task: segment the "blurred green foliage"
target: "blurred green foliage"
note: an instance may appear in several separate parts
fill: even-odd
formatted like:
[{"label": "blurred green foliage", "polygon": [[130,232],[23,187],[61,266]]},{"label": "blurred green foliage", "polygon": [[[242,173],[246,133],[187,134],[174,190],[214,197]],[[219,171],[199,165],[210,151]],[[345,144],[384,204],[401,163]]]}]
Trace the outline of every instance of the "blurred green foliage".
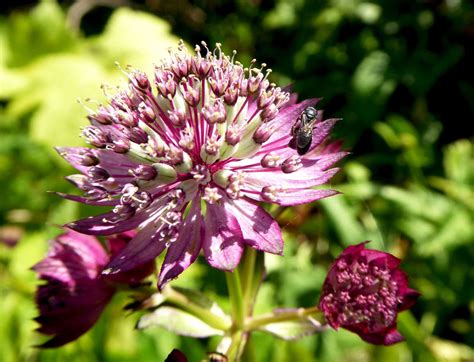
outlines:
[{"label": "blurred green foliage", "polygon": [[[104,99],[100,83],[120,84],[120,73],[113,63],[130,64],[149,72],[182,37],[190,45],[205,40],[209,45],[220,41],[226,50],[238,49],[238,59],[245,64],[254,57],[272,67],[274,80],[283,85],[291,82],[301,98],[325,96],[322,104],[327,116],[343,117],[335,132],[353,153],[344,163],[334,186],[345,194],[318,203],[285,210],[278,218],[285,231],[285,258],[267,256],[268,275],[256,307],[259,313],[280,306],[314,306],[329,263],[345,246],[369,239],[371,247],[386,250],[400,256],[413,286],[424,294],[411,313],[402,314],[399,325],[408,342],[387,348],[369,346],[350,333],[331,331],[294,342],[280,341],[256,332],[253,339],[259,361],[469,361],[474,355],[474,275],[474,151],[472,129],[474,117],[474,83],[469,69],[474,63],[472,48],[474,7],[469,1],[329,1],[293,0],[184,1],[131,1],[136,10],[95,6],[80,14],[78,4],[62,7],[49,0],[35,6],[1,8],[0,31],[0,241],[18,243],[14,248],[0,243],[0,361],[54,361],[160,361],[176,346],[187,352],[191,361],[198,360],[216,343],[179,337],[159,328],[137,332],[133,330],[137,318],[121,312],[127,296],[118,296],[96,327],[81,339],[59,350],[41,351],[31,347],[42,340],[34,332],[34,274],[28,269],[45,254],[48,239],[59,232],[56,226],[89,213],[85,207],[63,201],[46,191],[65,191],[71,188],[61,177],[72,171],[57,156],[51,146],[80,144],[79,127],[86,125],[85,111],[75,103],[77,98]],[[200,289],[215,297],[226,308],[225,283],[221,275],[199,261],[175,284]]]}]

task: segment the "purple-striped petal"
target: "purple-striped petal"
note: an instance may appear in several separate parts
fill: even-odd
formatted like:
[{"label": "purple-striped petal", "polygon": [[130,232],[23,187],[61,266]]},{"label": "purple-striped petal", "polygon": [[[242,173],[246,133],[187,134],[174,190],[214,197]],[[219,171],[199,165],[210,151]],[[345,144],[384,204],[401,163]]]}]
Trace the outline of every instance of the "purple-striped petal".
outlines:
[{"label": "purple-striped petal", "polygon": [[106,150],[93,149],[85,147],[56,147],[56,151],[69,163],[75,168],[81,172],[86,174],[90,167],[82,164],[82,155],[87,154],[91,154],[99,160],[99,162],[96,166],[103,168],[113,177],[120,177],[118,178],[133,180],[132,176],[128,175],[128,170],[135,168],[141,164],[133,161],[123,154],[120,154],[112,151]]},{"label": "purple-striped petal", "polygon": [[236,217],[244,238],[244,242],[254,248],[263,251],[275,254],[282,255],[283,251],[283,242],[279,225],[264,209],[251,201],[248,201],[244,199],[230,201],[228,210]]},{"label": "purple-striped petal", "polygon": [[253,190],[259,190],[265,186],[279,186],[285,188],[293,188],[291,189],[314,187],[325,183],[335,175],[339,170],[339,168],[335,168],[325,171],[321,170],[317,164],[309,167],[304,167],[292,173],[284,173],[280,170],[276,170],[272,172],[248,172],[245,179],[245,187],[250,186],[256,186],[249,189]]},{"label": "purple-striped petal", "polygon": [[192,203],[188,214],[184,222],[178,238],[174,243],[172,243],[168,250],[159,275],[158,286],[160,290],[170,281],[178,276],[192,264],[198,256],[201,249],[204,236],[203,220],[201,214],[200,199],[195,199]]},{"label": "purple-striped petal", "polygon": [[222,270],[231,271],[235,269],[240,261],[243,251],[243,247],[242,232],[236,217],[229,212],[227,208],[214,204],[207,204],[205,219],[205,234],[203,242],[203,249],[206,259],[211,266]]},{"label": "purple-striped petal", "polygon": [[155,259],[166,247],[166,243],[160,234],[163,227],[163,223],[161,220],[157,220],[146,225],[125,247],[121,252],[114,257],[106,267],[103,272],[104,275],[114,274],[126,272],[135,268],[143,265]]},{"label": "purple-striped petal", "polygon": [[[276,200],[272,202],[282,206],[293,206],[308,203],[325,198],[333,196],[340,194],[338,191],[329,189],[298,189],[288,190],[288,189],[277,193]],[[267,201],[262,198],[261,194],[248,194],[247,196],[252,199],[258,201]]]},{"label": "purple-striped petal", "polygon": [[114,206],[119,204],[120,203],[118,199],[114,199],[110,200],[109,199],[95,200],[91,199],[81,196],[74,195],[62,193],[60,192],[55,192],[53,193],[65,199],[90,205],[99,206]]},{"label": "purple-striped petal", "polygon": [[292,126],[293,126],[300,115],[307,107],[311,106],[315,106],[321,99],[308,99],[296,104],[291,105],[280,110],[278,116],[271,122],[276,128],[274,133],[264,147],[268,144],[272,144],[272,142],[286,136],[290,134]]},{"label": "purple-striped petal", "polygon": [[126,231],[137,227],[148,218],[148,214],[145,212],[139,212],[132,217],[118,222],[110,222],[117,217],[117,213],[111,212],[107,213],[89,217],[75,221],[65,225],[67,227],[81,233],[92,235],[110,235]]}]

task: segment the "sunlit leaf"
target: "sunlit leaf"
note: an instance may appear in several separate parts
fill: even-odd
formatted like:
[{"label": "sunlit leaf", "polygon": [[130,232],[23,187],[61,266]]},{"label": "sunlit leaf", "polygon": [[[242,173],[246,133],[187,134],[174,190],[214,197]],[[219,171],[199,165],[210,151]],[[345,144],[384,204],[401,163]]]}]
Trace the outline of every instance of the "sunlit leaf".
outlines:
[{"label": "sunlit leaf", "polygon": [[144,329],[152,327],[161,327],[180,335],[198,338],[203,338],[216,335],[223,335],[223,331],[213,328],[198,318],[184,311],[168,306],[163,306],[152,312],[141,317],[137,324],[137,329]]},{"label": "sunlit leaf", "polygon": [[131,65],[144,71],[151,75],[154,69],[152,64],[158,64],[163,59],[168,57],[168,50],[171,46],[176,49],[178,38],[170,34],[170,25],[163,20],[145,13],[124,8],[121,8],[114,12],[109,21],[103,34],[97,37],[92,43],[93,48],[99,53],[101,62],[106,66],[111,68],[116,60],[123,66]]}]

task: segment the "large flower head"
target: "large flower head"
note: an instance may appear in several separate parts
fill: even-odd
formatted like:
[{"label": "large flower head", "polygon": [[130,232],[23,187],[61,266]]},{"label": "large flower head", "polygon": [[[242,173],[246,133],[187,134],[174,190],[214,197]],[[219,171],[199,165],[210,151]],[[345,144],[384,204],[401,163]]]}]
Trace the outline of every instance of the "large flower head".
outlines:
[{"label": "large flower head", "polygon": [[270,253],[282,254],[283,246],[280,229],[271,216],[257,204],[261,201],[285,205],[306,203],[336,194],[334,190],[318,190],[313,188],[328,181],[337,171],[332,165],[347,154],[339,151],[339,145],[325,142],[336,120],[322,120],[322,112],[316,110],[314,128],[305,134],[312,139],[307,151],[302,157],[290,143],[294,135],[291,129],[304,110],[316,103],[315,99],[296,103],[296,98],[267,80],[269,72],[255,66],[253,61],[248,69],[222,52],[219,43],[213,53],[206,48],[205,55],[196,46],[196,55],[191,55],[181,43],[177,52],[170,51],[170,58],[155,68],[154,79],[135,69],[127,69],[128,87],[109,96],[109,102],[88,115],[91,125],[83,130],[84,137],[93,148],[59,148],[58,152],[82,174],[69,176],[69,180],[86,193],[84,197],[63,195],[67,198],[89,204],[112,207],[110,212],[71,223],[69,227],[83,233],[105,235],[138,228],[138,234],[107,267],[106,273],[112,274],[128,270],[152,259],[168,248],[159,278],[160,287],[178,275],[191,264],[202,250],[210,266],[230,271],[238,265],[245,245]]},{"label": "large flower head", "polygon": [[[39,286],[36,295],[36,301],[40,314],[35,320],[40,323],[38,331],[44,334],[54,336],[40,347],[57,347],[74,340],[83,334],[93,326],[112,297],[118,284],[135,284],[152,273],[154,268],[154,263],[147,263],[135,269],[109,277],[100,275],[104,267],[110,261],[110,256],[95,237],[81,234],[71,230],[67,231],[53,240],[47,257],[32,267],[38,273],[38,277],[46,283]],[[130,239],[130,235],[126,233],[108,238],[107,242],[112,255],[122,249]]]},{"label": "large flower head", "polygon": [[396,322],[398,313],[413,306],[420,294],[415,290],[408,288],[408,282],[406,274],[399,269],[400,260],[392,255],[381,251],[365,249],[365,242],[357,245],[346,248],[332,265],[324,283],[319,305],[331,327],[336,329],[342,327],[356,333],[364,340],[370,343],[381,345],[390,345],[401,341],[404,339],[397,330]]}]

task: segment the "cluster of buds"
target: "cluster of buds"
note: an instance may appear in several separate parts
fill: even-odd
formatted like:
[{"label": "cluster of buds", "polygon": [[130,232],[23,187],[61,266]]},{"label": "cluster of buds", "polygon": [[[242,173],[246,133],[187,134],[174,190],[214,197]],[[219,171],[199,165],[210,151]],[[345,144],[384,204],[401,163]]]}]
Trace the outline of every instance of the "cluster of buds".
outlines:
[{"label": "cluster of buds", "polygon": [[401,341],[404,339],[397,330],[396,322],[398,313],[413,306],[420,294],[416,291],[408,287],[408,280],[406,274],[399,269],[400,260],[390,254],[375,250],[365,249],[366,242],[346,248],[333,264],[324,283],[319,305],[330,325],[336,329],[342,327],[357,334],[364,340],[370,343],[381,345],[390,345]]}]

